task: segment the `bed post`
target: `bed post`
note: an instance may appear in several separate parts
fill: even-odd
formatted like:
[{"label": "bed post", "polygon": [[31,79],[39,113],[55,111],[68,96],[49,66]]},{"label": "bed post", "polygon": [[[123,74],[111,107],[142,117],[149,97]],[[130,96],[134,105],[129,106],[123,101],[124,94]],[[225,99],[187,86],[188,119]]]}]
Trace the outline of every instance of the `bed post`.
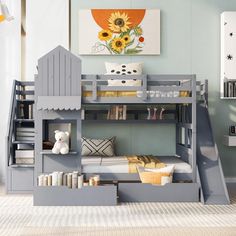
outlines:
[{"label": "bed post", "polygon": [[192,75],[192,104],[191,108],[192,118],[192,140],[191,145],[192,145],[191,149],[192,159],[192,174],[193,182],[196,182],[196,148],[196,75]]}]

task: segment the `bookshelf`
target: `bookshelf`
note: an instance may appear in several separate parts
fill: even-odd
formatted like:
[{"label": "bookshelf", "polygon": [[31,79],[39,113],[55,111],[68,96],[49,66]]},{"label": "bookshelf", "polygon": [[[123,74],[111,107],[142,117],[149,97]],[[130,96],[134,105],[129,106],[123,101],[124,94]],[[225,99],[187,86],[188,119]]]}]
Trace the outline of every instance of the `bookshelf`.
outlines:
[{"label": "bookshelf", "polygon": [[220,90],[220,95],[221,99],[225,99],[229,100],[232,99],[236,99],[236,66],[234,57],[235,51],[236,50],[232,47],[236,42],[235,38],[232,33],[233,32],[235,31],[235,22],[236,12],[230,11],[232,12],[223,12],[221,15],[221,69]]},{"label": "bookshelf", "polygon": [[34,82],[14,81],[12,91],[9,125],[8,126],[7,149],[7,193],[27,193],[33,191],[34,161],[34,138],[35,134],[34,123]]},{"label": "bookshelf", "polygon": [[179,118],[178,112],[183,112],[181,110],[183,106],[179,106],[179,110],[176,113],[176,106],[163,104],[149,106],[145,105],[141,105],[137,106],[133,105],[116,105],[108,106],[110,105],[88,106],[84,106],[82,110],[82,123],[93,123],[91,122],[99,123],[104,123],[102,122],[111,123],[145,123],[149,124],[156,123],[176,123]]}]

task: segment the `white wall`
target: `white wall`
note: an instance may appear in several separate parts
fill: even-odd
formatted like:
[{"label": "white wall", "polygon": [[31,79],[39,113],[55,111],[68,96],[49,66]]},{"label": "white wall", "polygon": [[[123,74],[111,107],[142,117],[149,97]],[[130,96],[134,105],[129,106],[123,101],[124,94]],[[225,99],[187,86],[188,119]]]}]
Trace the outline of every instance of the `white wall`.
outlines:
[{"label": "white wall", "polygon": [[12,82],[15,79],[20,79],[21,69],[21,50],[20,43],[21,45],[20,36],[20,27],[21,9],[20,5],[21,1],[11,0],[4,0],[4,3],[6,3],[9,9],[11,14],[15,16],[15,20],[10,22],[5,21],[0,24],[0,92],[1,96],[0,105],[0,150],[0,182],[3,181],[4,183],[5,170],[5,166],[6,152],[5,148],[6,146],[5,142],[6,138],[10,98],[11,94]]},{"label": "white wall", "polygon": [[36,0],[32,1],[26,1],[26,63],[25,78],[22,79],[33,80],[34,76],[37,72],[36,67],[38,59],[45,54],[57,46],[60,45],[68,49],[69,47],[69,0]]},{"label": "white wall", "polygon": [[[15,79],[20,80],[33,80],[36,68],[38,58],[59,45],[69,48],[69,0],[26,0],[26,36],[24,40],[26,44],[25,51],[21,51],[21,0],[4,0],[2,1],[8,5],[10,11],[15,18],[13,21],[0,23],[0,92],[1,96],[0,105],[0,154],[0,182],[4,182],[6,166],[6,144],[7,126],[10,106],[10,101],[12,85],[12,81]],[[25,58],[26,62],[21,62],[21,53],[26,53],[22,58]],[[22,70],[24,75],[21,79],[21,74]],[[21,71],[21,65],[25,66]]]}]

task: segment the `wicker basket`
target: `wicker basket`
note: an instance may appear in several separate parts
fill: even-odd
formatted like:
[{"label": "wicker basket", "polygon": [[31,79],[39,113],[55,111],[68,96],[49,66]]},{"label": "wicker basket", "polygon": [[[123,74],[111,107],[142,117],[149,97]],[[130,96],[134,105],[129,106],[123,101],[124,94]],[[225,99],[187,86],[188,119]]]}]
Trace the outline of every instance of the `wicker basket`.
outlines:
[{"label": "wicker basket", "polygon": [[170,172],[158,172],[150,171],[146,171],[145,168],[141,168],[140,167],[136,168],[138,169],[139,176],[142,183],[156,184],[160,185],[162,181],[162,177],[165,176],[170,177],[172,180],[171,176],[172,178],[172,173]]}]

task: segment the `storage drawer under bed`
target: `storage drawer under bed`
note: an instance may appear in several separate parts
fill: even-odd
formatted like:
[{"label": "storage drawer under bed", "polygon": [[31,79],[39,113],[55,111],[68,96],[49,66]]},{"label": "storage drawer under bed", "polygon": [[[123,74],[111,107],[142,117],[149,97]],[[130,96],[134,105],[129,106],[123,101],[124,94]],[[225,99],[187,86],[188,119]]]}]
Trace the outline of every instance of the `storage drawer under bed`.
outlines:
[{"label": "storage drawer under bed", "polygon": [[138,183],[119,183],[118,188],[119,202],[199,202],[199,187],[198,183],[172,183],[164,185],[164,186],[148,184]]},{"label": "storage drawer under bed", "polygon": [[110,185],[90,186],[85,186],[80,189],[72,189],[65,186],[38,186],[34,188],[34,205],[37,206],[112,206],[117,204],[117,186],[112,184]]}]

